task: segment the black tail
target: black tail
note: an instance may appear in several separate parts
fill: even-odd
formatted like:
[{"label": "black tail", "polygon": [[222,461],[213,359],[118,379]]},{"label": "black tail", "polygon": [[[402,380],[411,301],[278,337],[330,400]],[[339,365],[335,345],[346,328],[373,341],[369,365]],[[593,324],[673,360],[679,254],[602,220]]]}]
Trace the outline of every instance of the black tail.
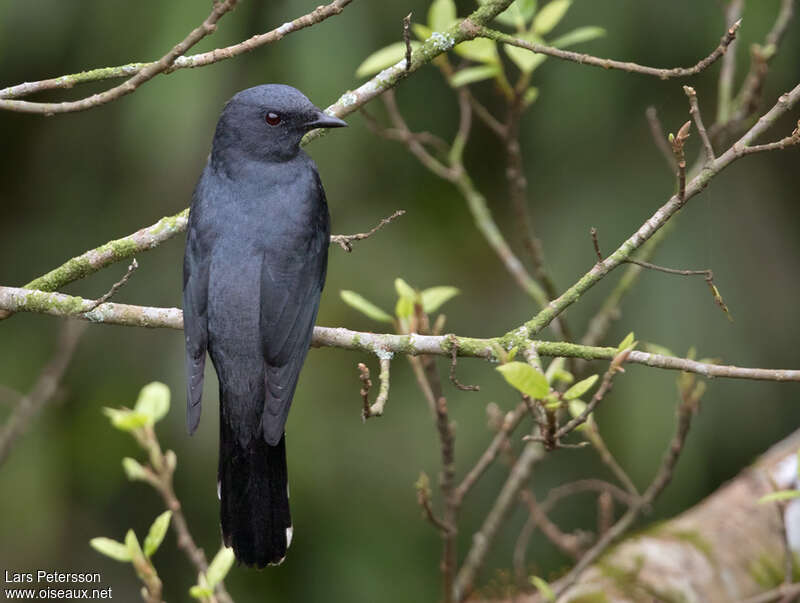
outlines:
[{"label": "black tail", "polygon": [[219,493],[221,501],[221,524],[225,545],[233,548],[236,558],[241,563],[259,568],[280,563],[284,558],[291,539],[291,520],[289,507],[288,482],[284,435],[275,447],[268,445],[260,434],[243,446],[222,416],[220,422]]}]

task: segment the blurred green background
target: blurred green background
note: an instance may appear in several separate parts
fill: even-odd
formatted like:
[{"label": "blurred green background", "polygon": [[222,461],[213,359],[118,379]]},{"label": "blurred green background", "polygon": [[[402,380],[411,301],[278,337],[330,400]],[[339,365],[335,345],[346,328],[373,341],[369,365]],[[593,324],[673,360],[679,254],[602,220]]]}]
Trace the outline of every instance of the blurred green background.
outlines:
[{"label": "blurred green background", "polygon": [[[405,14],[423,21],[428,1],[384,2],[356,0],[339,16],[234,60],[157,78],[129,97],[88,112],[47,118],[0,112],[0,284],[19,286],[85,250],[136,230],[185,207],[208,152],[215,121],[224,101],[242,88],[266,82],[290,83],[323,107],[360,83],[352,74],[366,55],[398,39]],[[423,469],[436,480],[440,461],[435,427],[405,360],[394,361],[391,395],[385,417],[361,424],[356,362],[365,361],[378,373],[374,358],[331,348],[311,351],[289,417],[287,436],[295,539],[285,564],[262,572],[234,568],[226,583],[236,601],[431,601],[439,599],[439,537],[420,515],[412,485]],[[112,429],[100,408],[132,404],[141,386],[156,379],[173,388],[173,408],[158,428],[162,445],[178,453],[176,488],[197,543],[212,555],[218,544],[216,376],[207,374],[205,417],[193,439],[184,432],[183,337],[176,331],[91,326],[64,380],[65,394],[39,417],[0,470],[0,569],[98,570],[120,600],[137,600],[138,583],[130,567],[102,557],[87,545],[92,536],[122,537],[130,526],[142,535],[163,506],[153,490],[124,478],[119,459],[142,454],[129,437]],[[746,157],[721,175],[679,215],[679,227],[655,258],[663,266],[711,269],[736,322],[728,323],[701,281],[649,272],[624,302],[622,319],[608,337],[613,345],[629,331],[681,354],[694,345],[700,354],[744,366],[797,368],[800,231],[798,151]],[[415,286],[454,285],[463,293],[445,306],[448,331],[475,336],[498,335],[530,318],[536,309],[512,281],[476,229],[458,192],[426,171],[399,145],[374,137],[357,114],[348,129],[337,131],[306,148],[320,165],[336,233],[362,232],[399,207],[409,213],[349,254],[333,246],[319,324],[367,330],[382,329],[343,304],[338,291],[352,288],[388,309],[394,304],[393,279],[400,275]],[[541,95],[523,120],[522,146],[533,214],[554,277],[562,290],[590,268],[594,260],[588,230],[597,226],[604,251],[611,251],[667,198],[675,184],[650,136],[643,110],[652,104],[673,132],[689,117],[682,84],[548,60],[533,75]],[[207,15],[209,2],[128,2],[42,0],[24,3],[0,0],[0,86],[160,56]],[[800,389],[795,385],[716,380],[711,383],[673,482],[647,520],[671,516],[699,501],[799,423]],[[691,65],[715,47],[724,29],[720,1],[629,2],[577,0],[554,34],[587,24],[604,27],[609,35],[578,50],[658,66]],[[640,487],[648,482],[671,435],[676,397],[674,374],[631,366],[598,413],[597,420],[612,449]],[[488,401],[509,410],[518,400],[490,364],[465,359],[458,365],[461,382],[481,384],[480,394],[446,389],[457,431],[456,452],[460,475],[473,464],[491,437],[484,414]],[[0,324],[0,383],[26,392],[53,351],[59,320],[39,315],[20,315]],[[183,236],[137,257],[141,267],[115,300],[132,304],[180,306]],[[451,137],[457,121],[455,98],[434,67],[428,66],[398,86],[398,101],[412,127]],[[483,126],[475,125],[466,163],[515,249],[521,250],[505,188],[502,150]],[[195,52],[242,40],[314,9],[316,1],[260,2],[245,0]],[[533,486],[541,498],[552,485],[606,472],[591,450],[555,452],[536,468]],[[170,535],[154,559],[170,601],[184,600],[196,577]],[[462,556],[508,471],[500,463],[488,472],[465,504],[461,525]],[[778,0],[747,1],[737,52],[737,83],[747,69],[749,43],[761,41],[776,15]],[[800,34],[795,20],[766,83],[767,104],[795,85],[800,71]],[[480,582],[501,581],[525,515],[518,507],[494,546]],[[619,276],[614,273],[566,312],[574,331],[580,332]],[[538,534],[529,550],[530,569],[546,577],[568,563]],[[583,498],[560,507],[555,517],[564,527],[593,529],[596,507]],[[64,292],[96,298],[125,272],[123,263],[67,287]],[[718,64],[692,81],[709,123],[715,113]],[[78,98],[108,86],[107,82],[40,96],[34,100]],[[502,106],[488,82],[475,90],[496,111]],[[778,140],[794,127],[787,119],[768,136]],[[459,2],[459,15],[472,10],[472,2]],[[700,150],[693,135],[688,156]]]}]

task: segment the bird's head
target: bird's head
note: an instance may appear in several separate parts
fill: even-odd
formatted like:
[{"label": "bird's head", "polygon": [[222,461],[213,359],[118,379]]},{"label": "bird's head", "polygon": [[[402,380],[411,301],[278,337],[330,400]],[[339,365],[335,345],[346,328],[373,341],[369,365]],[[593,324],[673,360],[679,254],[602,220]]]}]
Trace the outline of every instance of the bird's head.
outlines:
[{"label": "bird's head", "polygon": [[311,130],[321,128],[342,127],[348,125],[343,120],[325,113],[309,101],[301,92],[287,85],[267,84],[243,90],[231,98],[226,105],[218,122],[214,140],[214,152],[226,152],[231,150],[257,160],[274,161],[286,160],[297,154],[302,137]]}]

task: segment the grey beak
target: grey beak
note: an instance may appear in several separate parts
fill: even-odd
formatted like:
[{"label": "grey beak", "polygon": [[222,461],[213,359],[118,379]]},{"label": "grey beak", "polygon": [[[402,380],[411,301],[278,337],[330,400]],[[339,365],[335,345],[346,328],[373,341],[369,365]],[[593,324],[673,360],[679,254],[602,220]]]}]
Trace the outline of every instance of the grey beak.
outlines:
[{"label": "grey beak", "polygon": [[320,110],[315,119],[307,123],[308,129],[326,128],[346,127],[348,124],[344,121],[334,116],[329,115]]}]

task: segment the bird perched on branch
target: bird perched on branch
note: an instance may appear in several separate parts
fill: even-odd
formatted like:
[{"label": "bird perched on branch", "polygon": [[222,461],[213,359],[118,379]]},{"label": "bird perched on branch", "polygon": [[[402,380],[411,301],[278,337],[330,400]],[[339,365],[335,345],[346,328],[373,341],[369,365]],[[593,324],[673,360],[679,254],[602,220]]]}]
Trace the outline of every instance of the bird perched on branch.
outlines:
[{"label": "bird perched on branch", "polygon": [[330,227],[326,198],[314,161],[299,147],[302,136],[312,129],[346,126],[345,122],[320,110],[296,89],[283,85],[262,85],[239,92],[227,103],[218,121],[208,162],[195,189],[191,205],[184,262],[183,304],[187,379],[187,426],[190,434],[196,430],[200,418],[205,358],[208,351],[218,376],[220,392],[220,440],[218,481],[223,539],[242,563],[260,568],[281,562],[292,539],[284,428],[301,367],[308,351],[326,274]]}]

